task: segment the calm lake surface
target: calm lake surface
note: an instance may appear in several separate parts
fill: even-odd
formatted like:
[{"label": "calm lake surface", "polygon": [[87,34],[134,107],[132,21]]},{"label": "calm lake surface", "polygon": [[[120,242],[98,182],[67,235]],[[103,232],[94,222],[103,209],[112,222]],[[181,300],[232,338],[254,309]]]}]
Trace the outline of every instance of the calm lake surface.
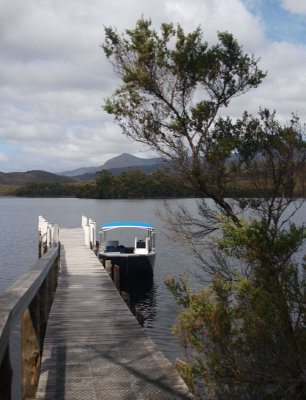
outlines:
[{"label": "calm lake surface", "polygon": [[[38,216],[42,215],[50,222],[57,224],[61,227],[81,227],[81,215],[86,215],[96,221],[98,229],[103,223],[121,221],[130,221],[149,222],[155,227],[157,240],[157,255],[154,270],[153,283],[138,296],[134,300],[133,307],[138,309],[144,313],[145,319],[144,329],[171,362],[177,357],[181,357],[178,342],[171,332],[172,327],[176,321],[178,307],[164,283],[168,273],[178,278],[185,272],[192,273],[197,267],[192,257],[181,247],[166,238],[162,222],[155,214],[155,210],[162,209],[164,204],[164,200],[103,200],[81,199],[15,198],[0,197],[0,219],[1,223],[0,236],[0,292],[5,290],[34,264],[38,257]],[[175,208],[179,204],[183,204],[192,212],[196,213],[198,202],[194,199],[167,200],[170,206]],[[294,217],[294,221],[299,223],[306,220],[306,203]],[[197,280],[191,277],[191,282],[194,287],[199,284]]]},{"label": "calm lake surface", "polygon": [[[81,218],[83,214],[96,221],[98,229],[103,223],[125,220],[145,222],[149,222],[155,227],[157,240],[156,246],[157,254],[154,270],[153,283],[135,298],[133,306],[143,312],[145,316],[144,329],[171,362],[180,356],[179,347],[175,337],[171,334],[171,328],[175,324],[178,308],[172,296],[164,284],[168,273],[180,278],[184,272],[193,268],[194,263],[192,257],[185,252],[183,248],[168,240],[165,236],[165,231],[162,225],[162,221],[155,215],[155,210],[163,208],[164,200],[103,200],[81,199],[12,198],[4,198],[0,199],[0,219],[1,223],[0,236],[0,292],[5,290],[34,264],[38,257],[38,216],[42,215],[50,222],[57,224],[61,227],[81,227]],[[182,203],[192,210],[196,211],[196,199],[167,200],[173,207]]]}]

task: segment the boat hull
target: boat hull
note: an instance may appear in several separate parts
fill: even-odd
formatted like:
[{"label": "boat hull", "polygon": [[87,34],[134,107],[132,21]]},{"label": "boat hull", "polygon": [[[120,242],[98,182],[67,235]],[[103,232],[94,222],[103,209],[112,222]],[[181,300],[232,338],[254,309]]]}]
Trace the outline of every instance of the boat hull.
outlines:
[{"label": "boat hull", "polygon": [[145,255],[139,254],[118,254],[100,253],[99,257],[102,261],[104,266],[106,260],[110,260],[112,263],[112,265],[118,265],[120,268],[120,281],[131,280],[139,280],[148,278],[153,276],[153,270],[155,259],[156,254],[154,253]]}]

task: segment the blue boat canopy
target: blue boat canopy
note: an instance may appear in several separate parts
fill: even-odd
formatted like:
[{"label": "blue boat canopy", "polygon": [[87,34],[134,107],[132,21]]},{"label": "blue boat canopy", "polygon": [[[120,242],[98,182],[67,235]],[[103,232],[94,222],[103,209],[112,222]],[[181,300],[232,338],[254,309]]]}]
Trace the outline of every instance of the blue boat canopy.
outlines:
[{"label": "blue boat canopy", "polygon": [[108,230],[118,228],[138,228],[145,229],[154,230],[154,228],[151,224],[147,223],[139,222],[114,222],[112,223],[106,223],[101,226],[100,230]]}]

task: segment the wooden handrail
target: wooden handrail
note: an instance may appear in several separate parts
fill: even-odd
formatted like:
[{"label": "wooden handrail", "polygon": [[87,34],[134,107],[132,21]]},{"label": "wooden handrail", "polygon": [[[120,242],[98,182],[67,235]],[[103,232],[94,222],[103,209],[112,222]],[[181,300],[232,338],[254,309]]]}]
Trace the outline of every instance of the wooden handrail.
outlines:
[{"label": "wooden handrail", "polygon": [[9,341],[10,333],[17,323],[21,322],[21,342],[22,398],[34,398],[40,370],[40,361],[46,325],[53,298],[57,283],[57,279],[59,268],[59,260],[60,248],[59,243],[54,243],[55,247],[50,248],[47,253],[36,262],[31,269],[0,295],[0,399],[10,399],[11,395],[10,388],[12,376],[9,357]]}]

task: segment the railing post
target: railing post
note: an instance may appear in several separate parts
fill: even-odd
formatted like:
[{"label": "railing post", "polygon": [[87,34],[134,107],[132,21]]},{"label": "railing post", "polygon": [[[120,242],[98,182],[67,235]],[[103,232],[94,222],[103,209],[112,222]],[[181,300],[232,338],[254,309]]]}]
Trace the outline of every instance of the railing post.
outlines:
[{"label": "railing post", "polygon": [[119,292],[120,292],[120,267],[118,265],[114,265],[113,267],[114,283]]},{"label": "railing post", "polygon": [[112,277],[112,265],[111,260],[105,260],[105,264],[104,267],[108,274]]},{"label": "railing post", "polygon": [[57,246],[57,245],[59,241],[58,225],[57,224],[53,224],[52,227],[52,247]]},{"label": "railing post", "polygon": [[89,248],[92,249],[93,249],[93,242],[92,225],[93,221],[90,217],[88,221],[89,229]]},{"label": "railing post", "polygon": [[41,253],[42,237],[42,230],[41,226],[42,222],[42,216],[39,216],[38,219],[38,237],[39,235],[38,240],[39,238],[38,243],[38,256],[39,258],[41,257]]},{"label": "railing post", "polygon": [[39,258],[43,256],[47,250],[46,246],[47,242],[47,224],[48,224],[44,217],[40,216],[39,217],[38,223],[39,239]]},{"label": "railing post", "polygon": [[96,248],[96,222],[94,221],[92,221],[91,226],[91,233],[92,249],[95,250]]},{"label": "railing post", "polygon": [[90,227],[89,225],[85,225],[84,229],[85,231],[85,244],[89,249],[90,247]]},{"label": "railing post", "polygon": [[36,297],[35,297],[29,307],[25,311],[21,319],[21,361],[22,383],[22,399],[34,399],[37,387],[39,377],[40,369],[41,353],[39,335],[39,303]]},{"label": "railing post", "polygon": [[95,251],[97,246],[96,241],[96,222],[91,219],[93,218],[88,218],[84,216],[82,216],[82,228],[84,229],[85,237],[85,245],[89,248]]},{"label": "railing post", "polygon": [[144,324],[144,316],[142,312],[138,310],[136,310],[136,318],[139,325],[143,328]]},{"label": "railing post", "polygon": [[48,248],[48,223],[44,217],[42,220],[42,255],[43,255],[47,252]]},{"label": "railing post", "polygon": [[47,226],[47,251],[49,250],[52,245],[52,239],[53,225],[48,223]]},{"label": "railing post", "polygon": [[85,226],[88,225],[88,218],[86,216],[82,216],[82,228],[85,229]]}]

